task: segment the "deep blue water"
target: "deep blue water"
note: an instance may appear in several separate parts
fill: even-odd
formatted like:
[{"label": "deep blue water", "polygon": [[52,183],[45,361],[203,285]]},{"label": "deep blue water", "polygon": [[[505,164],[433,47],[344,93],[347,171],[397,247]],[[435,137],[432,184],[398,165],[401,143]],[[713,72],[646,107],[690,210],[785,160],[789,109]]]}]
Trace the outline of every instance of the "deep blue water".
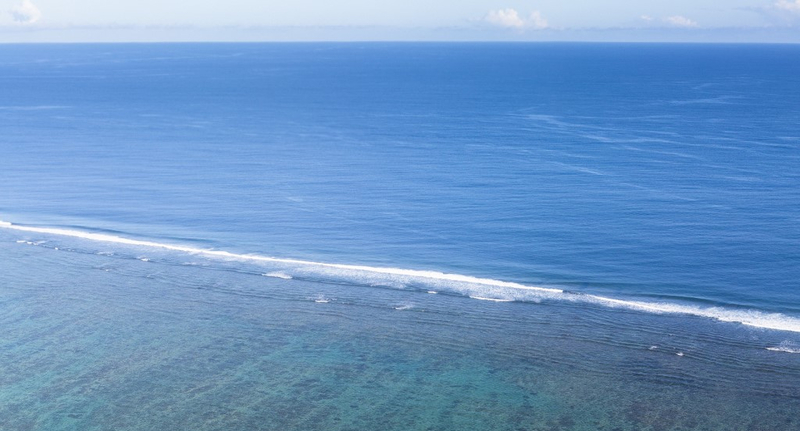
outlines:
[{"label": "deep blue water", "polygon": [[[0,220],[15,224],[0,230],[0,348],[0,429],[40,429],[284,429],[790,429],[797,424],[800,373],[800,47],[789,45],[465,44],[352,44],[0,45]],[[222,258],[201,250],[230,251]]]}]

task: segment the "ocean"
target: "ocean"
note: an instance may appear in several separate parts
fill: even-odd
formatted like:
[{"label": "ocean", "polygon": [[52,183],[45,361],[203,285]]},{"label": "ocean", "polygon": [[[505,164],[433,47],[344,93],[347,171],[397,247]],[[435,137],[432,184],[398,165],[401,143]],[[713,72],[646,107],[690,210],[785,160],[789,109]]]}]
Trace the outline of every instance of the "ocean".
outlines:
[{"label": "ocean", "polygon": [[198,44],[41,44],[0,46],[0,430],[52,430],[791,430],[800,425],[800,45],[519,43],[202,43]]}]

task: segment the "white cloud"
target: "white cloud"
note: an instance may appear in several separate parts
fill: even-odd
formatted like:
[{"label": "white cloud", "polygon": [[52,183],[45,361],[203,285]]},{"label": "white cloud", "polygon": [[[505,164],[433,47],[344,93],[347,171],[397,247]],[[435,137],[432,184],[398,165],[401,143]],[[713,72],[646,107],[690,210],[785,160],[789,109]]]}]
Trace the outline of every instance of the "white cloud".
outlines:
[{"label": "white cloud", "polygon": [[547,20],[543,18],[543,17],[539,11],[533,11],[530,15],[527,21],[526,25],[532,28],[537,29],[545,29],[549,27]]},{"label": "white cloud", "polygon": [[518,12],[514,9],[508,8],[509,9],[494,10],[490,11],[485,18],[486,21],[492,24],[504,27],[513,28],[522,28],[524,25],[524,21],[519,16]]},{"label": "white cloud", "polygon": [[640,19],[644,21],[650,22],[654,20],[654,18],[648,15],[642,15],[641,14]]},{"label": "white cloud", "polygon": [[698,23],[686,17],[678,15],[671,16],[663,19],[664,21],[669,24],[676,27],[682,27],[686,28],[693,27],[697,27]]},{"label": "white cloud", "polygon": [[522,28],[544,29],[550,27],[547,21],[539,11],[533,11],[527,19],[523,19],[515,9],[507,8],[505,9],[495,10],[489,11],[484,20],[491,24],[507,28],[524,29]]},{"label": "white cloud", "polygon": [[29,0],[23,0],[20,4],[9,11],[14,21],[25,24],[32,24],[39,20],[41,16],[41,11]]},{"label": "white cloud", "polygon": [[794,2],[785,0],[781,0],[774,4],[775,8],[792,12],[796,12],[800,13],[800,0],[795,0]]}]

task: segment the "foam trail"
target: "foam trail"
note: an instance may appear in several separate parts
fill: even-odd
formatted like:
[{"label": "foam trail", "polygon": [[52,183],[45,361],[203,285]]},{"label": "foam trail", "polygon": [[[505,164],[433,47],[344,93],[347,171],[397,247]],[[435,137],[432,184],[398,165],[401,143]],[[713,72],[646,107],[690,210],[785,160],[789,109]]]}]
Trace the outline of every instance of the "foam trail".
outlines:
[{"label": "foam trail", "polygon": [[323,267],[355,271],[431,279],[516,289],[529,290],[552,293],[563,293],[564,290],[530,286],[517,283],[477,277],[431,271],[383,267],[374,267],[366,266],[328,263],[244,254],[239,254],[223,251],[203,249],[127,238],[111,235],[64,229],[22,226],[0,220],[0,227],[22,231],[56,235],[72,237],[95,241],[156,248],[216,257],[264,262]]},{"label": "foam trail", "polygon": [[788,353],[796,354],[800,354],[800,349],[795,349],[783,347],[769,347],[765,349],[769,351]]},{"label": "foam trail", "polygon": [[788,341],[783,341],[779,346],[775,347],[767,347],[766,350],[777,352],[789,353],[794,354],[800,354],[800,346],[797,345]]},{"label": "foam trail", "polygon": [[468,296],[473,299],[480,300],[496,302],[513,302],[513,300],[509,299],[504,299],[492,298],[477,296]]},{"label": "foam trail", "polygon": [[[23,226],[0,220],[0,228],[22,231],[71,237],[94,241],[144,247],[149,247],[226,259],[285,264],[323,269],[330,269],[396,276],[447,284],[450,288],[474,299],[507,302],[518,300],[538,302],[543,297],[556,300],[591,303],[612,308],[620,308],[658,314],[679,314],[690,315],[759,328],[800,333],[800,318],[791,317],[778,313],[767,313],[754,310],[735,310],[718,307],[703,308],[698,306],[659,302],[647,302],[616,299],[596,295],[566,292],[560,289],[531,286],[513,282],[433,271],[329,263],[243,254],[238,254],[225,251],[203,249],[142,240],[137,240],[112,235],[65,229]],[[470,290],[469,286],[479,286],[490,288],[493,297],[487,297]],[[512,292],[525,292],[536,295],[532,298]],[[452,287],[452,283],[457,283],[459,287]]]},{"label": "foam trail", "polygon": [[292,279],[292,276],[280,271],[276,271],[268,273],[262,274],[263,276],[277,278],[288,280]]},{"label": "foam trail", "polygon": [[594,295],[579,295],[586,297],[587,301],[614,308],[622,308],[658,314],[685,314],[708,318],[724,322],[737,323],[747,326],[793,332],[800,332],[800,319],[791,317],[778,313],[766,313],[753,310],[735,310],[718,307],[710,307],[706,308],[697,306],[658,302],[646,302],[616,299]]}]

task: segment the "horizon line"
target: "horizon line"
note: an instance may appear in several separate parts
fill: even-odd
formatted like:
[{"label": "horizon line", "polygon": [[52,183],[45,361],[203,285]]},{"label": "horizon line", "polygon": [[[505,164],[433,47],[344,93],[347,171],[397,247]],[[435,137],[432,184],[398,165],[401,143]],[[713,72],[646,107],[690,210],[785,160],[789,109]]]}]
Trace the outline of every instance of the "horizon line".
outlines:
[{"label": "horizon line", "polygon": [[597,44],[662,45],[800,45],[800,41],[727,41],[661,40],[644,41],[636,40],[504,40],[481,39],[467,40],[451,39],[422,39],[418,40],[408,39],[343,39],[339,40],[321,39],[317,40],[313,39],[278,40],[274,39],[254,40],[234,40],[218,39],[196,40],[133,40],[67,41],[0,41],[0,45],[97,45],[101,44],[110,45],[141,44],[326,44],[346,44],[355,43],[378,44]]}]

